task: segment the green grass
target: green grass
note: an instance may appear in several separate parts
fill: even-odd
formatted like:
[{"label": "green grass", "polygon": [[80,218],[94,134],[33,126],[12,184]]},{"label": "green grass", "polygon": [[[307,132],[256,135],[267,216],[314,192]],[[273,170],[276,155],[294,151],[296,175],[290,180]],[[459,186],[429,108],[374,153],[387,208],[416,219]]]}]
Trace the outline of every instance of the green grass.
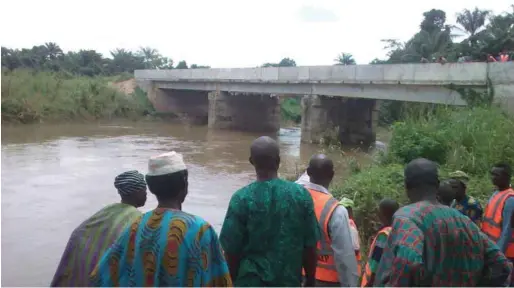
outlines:
[{"label": "green grass", "polygon": [[139,89],[131,95],[127,95],[107,86],[108,81],[113,79],[97,77],[96,78],[71,76],[67,74],[47,72],[38,72],[31,70],[17,70],[10,72],[2,71],[2,102],[2,120],[8,122],[19,122],[24,123],[53,121],[108,119],[121,117],[135,119],[152,113],[153,109],[144,92]]}]

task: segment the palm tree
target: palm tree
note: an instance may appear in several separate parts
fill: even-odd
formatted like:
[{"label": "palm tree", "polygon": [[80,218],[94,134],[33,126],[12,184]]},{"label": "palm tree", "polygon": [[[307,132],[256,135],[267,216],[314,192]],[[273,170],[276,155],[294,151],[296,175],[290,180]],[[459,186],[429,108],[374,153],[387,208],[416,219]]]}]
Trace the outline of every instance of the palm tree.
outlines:
[{"label": "palm tree", "polygon": [[334,65],[356,65],[356,62],[352,54],[348,53],[341,53],[338,57],[333,60],[337,63]]},{"label": "palm tree", "polygon": [[159,60],[161,57],[157,49],[155,49],[148,47],[140,47],[140,50],[138,51],[138,55],[144,59],[145,67],[147,69],[153,69],[158,68],[159,64]]},{"label": "palm tree", "polygon": [[488,10],[481,10],[475,7],[474,11],[467,10],[469,9],[464,9],[461,13],[457,13],[457,18],[456,22],[462,27],[455,27],[458,29],[467,33],[472,40],[478,32],[483,28],[488,17],[492,12]]},{"label": "palm tree", "polygon": [[52,42],[46,42],[45,45],[49,58],[53,60],[61,57],[64,55],[62,49],[56,43]]}]

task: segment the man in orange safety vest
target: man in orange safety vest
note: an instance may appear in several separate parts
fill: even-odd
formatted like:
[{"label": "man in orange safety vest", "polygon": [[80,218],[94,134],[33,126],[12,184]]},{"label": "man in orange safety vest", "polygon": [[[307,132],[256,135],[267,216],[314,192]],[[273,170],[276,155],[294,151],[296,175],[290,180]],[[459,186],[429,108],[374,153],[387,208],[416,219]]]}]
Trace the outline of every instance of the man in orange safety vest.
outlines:
[{"label": "man in orange safety vest", "polygon": [[309,180],[300,182],[311,194],[314,204],[315,213],[319,223],[322,234],[321,239],[317,244],[318,259],[316,273],[317,286],[330,287],[338,287],[345,286],[354,287],[358,285],[358,277],[357,266],[351,238],[348,212],[343,206],[339,205],[337,200],[331,195],[328,189],[334,175],[334,169],[333,162],[324,155],[321,154],[312,156],[307,169]]}]

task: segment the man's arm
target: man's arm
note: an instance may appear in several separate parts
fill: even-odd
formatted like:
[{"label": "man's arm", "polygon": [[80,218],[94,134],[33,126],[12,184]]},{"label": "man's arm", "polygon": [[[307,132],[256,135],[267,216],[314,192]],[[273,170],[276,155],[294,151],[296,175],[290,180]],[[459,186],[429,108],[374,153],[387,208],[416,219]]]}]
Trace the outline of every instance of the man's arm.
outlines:
[{"label": "man's arm", "polygon": [[220,243],[223,248],[232,280],[235,282],[237,278],[239,268],[240,258],[244,245],[243,241],[246,231],[245,216],[240,199],[237,192],[231,198],[220,235]]},{"label": "man's arm", "polygon": [[329,222],[329,232],[332,244],[331,245],[334,255],[336,269],[338,273],[339,281],[342,287],[355,287],[359,286],[358,283],[359,276],[357,270],[357,264],[355,256],[355,253],[350,234],[350,227],[348,219],[348,214],[345,208],[339,205],[334,211]]},{"label": "man's arm", "polygon": [[505,253],[507,246],[511,239],[511,234],[512,228],[511,223],[512,216],[514,212],[514,197],[510,197],[506,200],[502,214],[502,220],[503,222],[502,227],[502,231],[500,237],[500,238],[497,243],[503,253]]},{"label": "man's arm", "polygon": [[316,245],[320,238],[320,228],[314,210],[314,206],[312,198],[309,192],[305,188],[301,187],[302,191],[298,192],[303,193],[304,207],[305,214],[304,215],[304,222],[306,226],[304,230],[304,236],[303,234],[304,242],[303,262],[302,265],[304,269],[306,281],[304,285],[309,287],[315,286],[315,278],[317,262],[317,256]]},{"label": "man's arm", "polygon": [[478,286],[485,287],[506,287],[510,286],[512,269],[512,264],[505,256],[497,245],[489,239],[487,235],[481,233],[481,235],[485,244],[484,271],[483,276],[480,283],[478,283]]},{"label": "man's arm", "polygon": [[392,227],[392,230],[377,270],[375,278],[374,286],[404,287],[421,285],[420,281],[420,277],[422,273],[423,257],[422,259],[424,236],[422,232],[412,221],[405,217],[395,217]]}]

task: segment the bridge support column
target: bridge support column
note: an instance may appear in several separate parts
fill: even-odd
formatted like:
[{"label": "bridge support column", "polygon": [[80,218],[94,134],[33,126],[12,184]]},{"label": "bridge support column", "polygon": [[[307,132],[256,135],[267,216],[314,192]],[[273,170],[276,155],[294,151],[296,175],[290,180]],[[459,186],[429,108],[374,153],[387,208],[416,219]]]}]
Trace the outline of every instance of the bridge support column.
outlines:
[{"label": "bridge support column", "polygon": [[376,128],[378,113],[376,106],[376,100],[368,99],[358,99],[338,97],[331,97],[316,95],[310,95],[302,98],[302,120],[301,127],[302,131],[301,140],[306,143],[319,143],[324,135],[332,129],[338,129],[337,133],[342,144],[347,145],[356,145],[368,147],[375,142],[376,134]]},{"label": "bridge support column", "polygon": [[164,114],[169,114],[170,116],[178,118],[183,121],[191,124],[206,125],[208,121],[208,109],[209,105],[208,98],[208,93],[203,91],[185,90],[181,90],[161,89],[152,87],[148,91],[148,98],[155,108],[156,112]]},{"label": "bridge support column", "polygon": [[209,128],[218,129],[230,129],[251,132],[259,132],[276,133],[280,128],[280,105],[278,97],[271,97],[271,95],[261,94],[236,94],[220,91],[214,91],[209,93],[209,115],[208,124]]},{"label": "bridge support column", "polygon": [[378,122],[378,111],[377,100],[371,99],[367,99],[347,98],[343,107],[342,117],[339,125],[340,131],[340,139],[342,144],[357,145],[362,146],[367,148],[376,142],[376,130]]}]

